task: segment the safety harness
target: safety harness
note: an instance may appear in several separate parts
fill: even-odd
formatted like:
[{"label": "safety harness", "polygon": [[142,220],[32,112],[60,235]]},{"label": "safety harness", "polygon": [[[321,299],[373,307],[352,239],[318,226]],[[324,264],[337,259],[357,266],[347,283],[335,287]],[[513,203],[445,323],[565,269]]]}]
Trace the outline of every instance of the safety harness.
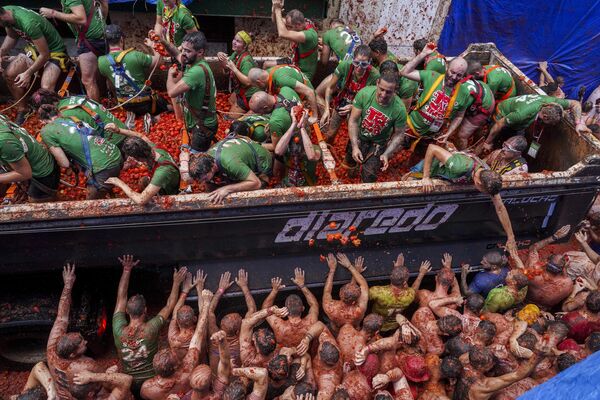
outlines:
[{"label": "safety harness", "polygon": [[501,175],[520,167],[527,164],[526,160],[522,157],[518,157],[512,160],[508,163],[504,165],[500,165],[501,159],[499,156],[498,159],[493,162],[491,166],[491,169]]},{"label": "safety harness", "polygon": [[89,41],[86,37],[87,33],[95,15],[96,11],[96,2],[92,0],[90,8],[88,12],[85,26],[82,28],[77,26],[78,35],[77,42],[79,46],[82,44],[95,54],[98,58],[101,54],[102,55],[101,51],[94,47]]},{"label": "safety harness", "polygon": [[[94,121],[96,125],[99,132],[99,136],[104,137],[104,130],[105,124],[100,115],[92,109],[84,104],[88,101],[83,97],[78,104],[72,104],[60,107],[58,110],[61,113],[65,111],[74,109],[79,108],[86,112]],[[68,118],[76,118],[74,117],[65,117]]]},{"label": "safety harness", "polygon": [[170,8],[164,4],[162,20],[162,25],[166,32],[166,37],[167,41],[174,44],[174,40],[176,24],[173,20],[176,12],[179,11],[184,13],[188,13],[192,18],[197,29],[200,29],[198,22],[194,16],[187,8],[184,4],[180,3],[174,8]]},{"label": "safety harness", "polygon": [[[141,90],[140,86],[136,83],[128,73],[123,64],[124,57],[129,53],[135,49],[133,47],[120,52],[118,55],[114,56],[110,54],[106,55],[108,61],[115,76],[115,87],[118,91],[121,85],[119,81],[124,80],[133,89],[134,93],[139,93]],[[138,96],[133,102],[143,102],[151,100],[151,90],[144,96]],[[127,98],[121,97],[117,99],[120,103],[129,99]]]},{"label": "safety harness", "polygon": [[[292,68],[296,70],[301,76],[303,80],[302,84],[306,84],[307,82],[304,75],[300,69],[297,66],[293,65],[279,65],[272,67],[269,72],[269,75],[267,83],[267,92],[271,94],[276,94],[274,90],[273,84],[274,76],[277,71],[282,68]],[[278,94],[279,90],[277,90]]]},{"label": "safety harness", "polygon": [[358,82],[356,82],[352,79],[354,70],[354,65],[350,64],[349,70],[344,82],[344,86],[338,94],[334,99],[334,107],[337,108],[341,101],[345,98],[351,102],[359,91],[365,87],[369,76],[372,69],[372,65],[369,65],[363,76],[362,76]]},{"label": "safety harness", "polygon": [[[507,92],[503,94],[500,98],[496,99],[500,102],[510,98],[510,97],[515,89],[515,83],[514,78],[513,80],[511,76],[511,86]],[[493,71],[502,67],[499,65],[488,66],[484,66],[484,73],[483,82],[487,83],[488,79],[488,75]],[[487,69],[485,69],[485,68],[486,67],[491,67]]]},{"label": "safety harness", "polygon": [[[299,46],[297,42],[292,42],[291,46],[293,51],[293,65],[299,65],[299,61],[309,57],[317,51],[318,45],[308,51],[304,53],[300,53]],[[305,19],[305,30],[311,30],[311,29],[316,31],[316,27],[312,21]]]},{"label": "safety harness", "polygon": [[[246,108],[249,109],[249,105],[248,101],[246,97],[247,87],[241,84],[242,83],[238,80],[233,71],[230,71],[229,76],[229,88],[231,93],[232,88],[238,90],[237,97],[241,99]],[[247,56],[251,56],[249,52],[245,51],[238,55],[234,61],[238,70],[240,70],[242,62]]]}]

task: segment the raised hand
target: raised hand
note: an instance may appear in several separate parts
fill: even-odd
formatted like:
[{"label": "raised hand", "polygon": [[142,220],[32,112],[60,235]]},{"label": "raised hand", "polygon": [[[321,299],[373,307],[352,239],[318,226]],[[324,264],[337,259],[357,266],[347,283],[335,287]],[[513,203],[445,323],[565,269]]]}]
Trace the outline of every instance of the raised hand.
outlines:
[{"label": "raised hand", "polygon": [[187,272],[184,279],[182,286],[182,292],[189,293],[192,288],[193,288],[193,283],[192,274],[189,272]]},{"label": "raised hand", "polygon": [[196,288],[198,294],[201,294],[204,289],[207,276],[203,271],[204,270],[197,270],[193,282],[193,284]]},{"label": "raised hand", "polygon": [[208,305],[212,299],[213,298],[213,294],[210,290],[204,289],[203,291],[202,289],[201,295],[203,302],[204,305]]},{"label": "raised hand", "polygon": [[431,271],[432,267],[431,266],[431,262],[428,260],[426,260],[422,262],[419,269],[419,273],[421,274],[425,274]]},{"label": "raised hand", "polygon": [[76,278],[75,273],[75,264],[67,263],[63,268],[63,269],[62,275],[64,284],[65,287],[72,288],[74,284]]},{"label": "raised hand", "polygon": [[305,284],[305,272],[300,268],[296,268],[294,272],[295,277],[291,279],[293,283],[302,288]]},{"label": "raised hand", "polygon": [[348,269],[353,266],[346,254],[342,253],[337,253],[337,258],[340,264],[344,267]]},{"label": "raised hand", "polygon": [[173,280],[178,286],[181,285],[185,278],[187,274],[187,267],[181,267],[178,271],[175,267],[173,275]]},{"label": "raised hand", "polygon": [[231,279],[231,273],[228,271],[221,275],[219,283],[218,290],[224,293],[228,288],[232,286],[233,282],[233,281],[229,280]]},{"label": "raised hand", "polygon": [[448,253],[444,253],[442,260],[441,259],[442,265],[445,269],[446,268],[450,269],[452,266],[452,256]]},{"label": "raised hand", "polygon": [[282,279],[279,277],[275,277],[271,279],[271,281],[272,289],[275,291],[279,291],[280,289],[285,288],[285,285],[282,284]]},{"label": "raised hand", "polygon": [[134,256],[132,255],[123,255],[122,258],[118,258],[122,265],[124,270],[128,270],[130,271],[131,269],[139,264],[140,260],[135,260],[134,262]]},{"label": "raised hand", "polygon": [[575,233],[575,237],[578,242],[582,244],[585,243],[587,243],[588,239],[588,233],[582,230],[578,231],[580,232]]},{"label": "raised hand", "polygon": [[272,314],[280,318],[286,318],[289,313],[288,308],[286,307],[282,307],[282,308],[275,306],[271,306],[270,310]]},{"label": "raised hand", "polygon": [[221,330],[219,331],[214,333],[210,338],[211,341],[216,344],[224,342],[226,338],[226,334],[225,331]]},{"label": "raised hand", "polygon": [[248,272],[243,269],[238,270],[238,275],[236,279],[235,277],[235,282],[240,288],[247,287],[248,287]]},{"label": "raised hand", "polygon": [[556,240],[562,239],[562,238],[566,237],[569,232],[571,228],[571,226],[569,225],[565,225],[559,229],[554,233],[553,238]]},{"label": "raised hand", "polygon": [[332,253],[329,253],[326,258],[328,267],[330,272],[334,272],[336,269],[337,265],[337,261],[335,257]]},{"label": "raised hand", "polygon": [[358,256],[355,260],[355,262],[354,266],[358,272],[362,274],[362,273],[368,268],[364,266],[364,259],[362,256]]},{"label": "raised hand", "polygon": [[400,253],[397,257],[396,261],[393,263],[393,267],[400,267],[404,266],[405,261],[403,253]]}]

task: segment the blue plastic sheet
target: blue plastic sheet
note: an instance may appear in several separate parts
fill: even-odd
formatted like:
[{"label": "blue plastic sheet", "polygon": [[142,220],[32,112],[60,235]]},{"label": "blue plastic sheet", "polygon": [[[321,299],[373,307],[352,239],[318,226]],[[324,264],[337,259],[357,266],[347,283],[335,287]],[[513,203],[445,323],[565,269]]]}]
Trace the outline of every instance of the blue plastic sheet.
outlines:
[{"label": "blue plastic sheet", "polygon": [[518,398],[518,400],[540,400],[563,399],[600,399],[600,367],[600,352],[596,352],[582,361],[563,371],[551,379],[527,392]]},{"label": "blue plastic sheet", "polygon": [[540,74],[537,68],[539,61],[548,61],[549,73],[555,78],[559,75],[565,77],[565,85],[563,89],[568,97],[576,99],[579,87],[585,84],[588,96],[600,83],[600,0],[507,0],[453,0],[439,42],[439,47],[443,54],[452,55],[460,54],[470,43],[481,42],[495,42],[500,51],[530,78],[538,83]]}]

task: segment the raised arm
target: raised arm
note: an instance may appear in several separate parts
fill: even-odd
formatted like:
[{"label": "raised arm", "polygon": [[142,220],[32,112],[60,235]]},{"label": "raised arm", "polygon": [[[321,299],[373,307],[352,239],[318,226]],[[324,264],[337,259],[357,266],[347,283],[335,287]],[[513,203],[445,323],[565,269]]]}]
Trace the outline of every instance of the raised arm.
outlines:
[{"label": "raised arm", "polygon": [[306,354],[309,348],[311,343],[314,338],[319,336],[326,328],[324,324],[320,321],[317,321],[308,329],[304,337],[296,348],[296,354],[301,357]]},{"label": "raised arm", "polygon": [[507,248],[509,249],[509,253],[512,250],[516,251],[516,241],[511,222],[510,217],[499,193],[491,196],[491,197],[497,216],[500,222],[507,237]]},{"label": "raised arm", "polygon": [[430,301],[428,305],[429,307],[439,319],[448,315],[453,315],[459,317],[460,313],[457,311],[447,307],[448,305],[453,304],[462,305],[464,301],[462,297],[446,297]]},{"label": "raised arm", "polygon": [[240,343],[240,357],[243,362],[250,357],[253,349],[252,339],[252,331],[254,327],[266,319],[270,316],[275,316],[279,318],[283,318],[288,315],[288,310],[286,307],[280,308],[275,306],[271,306],[268,308],[264,308],[247,317],[242,320],[239,339]]},{"label": "raised arm", "polygon": [[169,324],[168,333],[168,337],[169,343],[179,332],[179,327],[177,323],[177,314],[180,308],[184,305],[188,295],[193,286],[192,277],[191,273],[188,272],[182,285],[182,289],[176,304],[173,310],[173,316]]},{"label": "raised arm", "polygon": [[300,129],[300,133],[304,150],[307,158],[310,161],[317,161],[321,158],[321,154],[320,150],[314,148],[311,138],[308,133],[306,127],[306,120],[308,116],[307,112],[300,124],[301,128]]},{"label": "raised arm", "polygon": [[389,351],[393,350],[395,351],[400,344],[400,331],[398,328],[391,337],[380,339],[376,341],[357,350],[354,357],[354,361],[355,365],[361,365],[366,361],[368,354],[375,354],[379,353],[383,351]]},{"label": "raised arm", "polygon": [[[363,315],[366,311],[369,298],[369,288],[368,284],[366,280],[358,270],[355,266],[350,263],[346,255],[342,253],[338,253],[337,255],[341,265],[345,267],[351,274],[353,278],[353,280],[357,283],[361,290],[361,294],[358,300],[358,305],[360,308]],[[348,260],[348,262],[341,263],[342,259]]]},{"label": "raised arm", "polygon": [[588,233],[584,231],[580,231],[574,234],[577,241],[590,260],[596,265],[600,261],[600,255],[591,248],[588,243]]},{"label": "raised arm", "polygon": [[73,382],[78,385],[84,385],[95,382],[100,383],[107,386],[112,390],[108,400],[124,400],[129,398],[130,394],[130,389],[133,381],[133,377],[127,374],[115,372],[95,373],[88,371],[82,371],[74,375]]},{"label": "raised arm", "polygon": [[218,331],[211,336],[211,341],[218,347],[219,351],[219,360],[217,374],[219,380],[224,384],[228,384],[230,379],[231,371],[231,365],[230,352],[228,344],[226,340],[226,335],[224,331]]},{"label": "raised arm", "polygon": [[72,289],[75,281],[75,265],[67,263],[63,269],[62,275],[64,284],[59,303],[56,319],[50,332],[47,347],[49,349],[54,347],[62,335],[67,332],[69,321],[69,313],[72,299],[71,298]]},{"label": "raised arm", "polygon": [[329,270],[328,273],[323,290],[323,305],[324,309],[333,301],[332,294],[334,276],[337,266],[337,261],[335,256],[331,253],[329,253],[326,258],[327,264]]},{"label": "raised arm", "polygon": [[123,271],[120,280],[117,293],[117,298],[114,313],[122,312],[126,312],[127,295],[131,272],[134,267],[139,264],[140,260],[134,260],[133,255],[123,255],[122,258],[118,258],[123,268]]},{"label": "raised arm", "polygon": [[268,296],[267,296],[263,302],[262,307],[263,310],[267,309],[273,305],[276,297],[280,289],[286,288],[284,287],[286,286],[282,284],[282,279],[279,277],[275,277],[271,279],[271,281],[272,289]]},{"label": "raised arm", "polygon": [[422,63],[426,57],[434,52],[435,48],[433,49],[426,45],[421,52],[414,58],[407,63],[400,71],[400,75],[417,82],[421,81],[419,73],[415,68]]},{"label": "raised arm", "polygon": [[414,291],[418,291],[422,282],[422,281],[427,273],[431,271],[431,262],[428,260],[426,260],[422,262],[420,266],[418,275],[415,279],[415,280],[411,286]]},{"label": "raised arm", "polygon": [[181,284],[185,278],[187,273],[187,267],[182,267],[178,270],[174,269],[173,277],[173,281],[171,291],[166,303],[165,307],[162,308],[158,314],[160,316],[166,321],[171,314],[174,308],[178,298],[179,294],[179,289]]},{"label": "raised arm", "polygon": [[231,272],[227,271],[221,275],[219,285],[217,290],[212,298],[210,305],[208,316],[209,324],[209,335],[216,333],[219,329],[217,325],[216,320],[215,312],[219,302],[226,290],[230,288],[233,283],[231,280]]},{"label": "raised arm", "polygon": [[292,282],[298,286],[302,292],[306,299],[309,306],[309,311],[307,316],[313,323],[318,321],[319,308],[319,304],[317,299],[312,293],[305,285],[305,272],[300,268],[296,268],[294,272],[295,276],[292,278]]},{"label": "raised arm", "polygon": [[256,312],[257,310],[256,302],[249,289],[248,282],[248,274],[246,270],[240,268],[237,278],[235,278],[235,282],[241,290],[243,294],[246,303],[247,309],[245,316],[248,316]]},{"label": "raised arm", "polygon": [[282,3],[274,3],[274,12],[275,20],[277,28],[278,36],[281,38],[287,39],[296,43],[303,43],[307,40],[303,32],[293,31],[287,29],[285,21],[282,15]]},{"label": "raised arm", "polygon": [[527,331],[527,322],[516,319],[513,322],[513,330],[511,335],[509,339],[509,347],[512,354],[517,357],[522,358],[529,358],[533,356],[533,352],[530,350],[519,345],[518,338]]},{"label": "raised arm", "polygon": [[461,267],[461,283],[460,281],[462,293],[465,296],[470,296],[468,295],[475,293],[470,290],[468,285],[467,282],[467,276],[470,271],[470,265],[468,264],[462,264]]},{"label": "raised arm", "polygon": [[538,251],[546,246],[555,242],[556,241],[566,237],[570,230],[571,226],[566,224],[559,229],[551,236],[539,241],[535,243],[529,247],[529,251]]},{"label": "raised arm", "polygon": [[590,131],[581,117],[582,113],[581,104],[578,100],[572,100],[568,99],[569,105],[569,110],[572,110],[576,124],[576,129],[577,133],[590,132]]},{"label": "raised arm", "polygon": [[87,21],[87,17],[85,9],[83,5],[79,5],[71,7],[71,13],[66,13],[62,12],[52,9],[44,7],[40,8],[39,14],[46,18],[51,18],[60,20],[64,22],[78,25],[84,27]]},{"label": "raised arm", "polygon": [[308,86],[301,82],[297,81],[296,82],[294,89],[299,95],[307,99],[310,105],[311,113],[311,118],[318,120],[318,111],[319,111],[318,107],[317,98],[314,90]]},{"label": "raised arm", "polygon": [[232,375],[238,377],[243,377],[252,380],[254,384],[251,394],[247,397],[257,400],[266,398],[268,387],[268,374],[266,368],[251,367],[249,368],[234,368],[232,371]]},{"label": "raised arm", "polygon": [[514,371],[510,373],[496,377],[485,378],[474,383],[470,390],[470,394],[474,392],[483,396],[489,396],[494,393],[505,388],[518,381],[530,375],[538,364],[543,358],[535,353],[527,362],[522,364]]},{"label": "raised arm", "polygon": [[275,156],[283,157],[287,151],[290,142],[298,126],[298,122],[296,120],[295,113],[291,112],[292,123],[288,129],[284,134],[277,142],[275,146],[274,152]]},{"label": "raised arm", "polygon": [[188,351],[183,361],[183,365],[186,370],[190,371],[197,365],[202,345],[203,340],[206,335],[209,304],[214,294],[209,290],[204,289],[199,297],[202,297],[202,305],[195,331],[191,339]]}]

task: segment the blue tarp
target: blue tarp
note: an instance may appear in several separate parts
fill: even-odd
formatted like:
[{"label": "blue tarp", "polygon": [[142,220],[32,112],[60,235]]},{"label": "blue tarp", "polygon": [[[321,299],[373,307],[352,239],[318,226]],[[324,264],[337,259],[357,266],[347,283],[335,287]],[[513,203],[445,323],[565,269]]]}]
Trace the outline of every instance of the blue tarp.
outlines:
[{"label": "blue tarp", "polygon": [[551,379],[527,392],[518,398],[518,400],[541,400],[564,399],[575,399],[579,400],[590,399],[600,399],[600,352],[596,352],[582,361],[563,371]]},{"label": "blue tarp", "polygon": [[460,54],[470,43],[481,42],[495,42],[500,51],[530,78],[538,83],[539,75],[537,68],[539,61],[548,61],[550,74],[554,77],[560,75],[565,77],[565,92],[569,98],[576,98],[578,89],[582,84],[587,87],[587,97],[600,83],[600,0],[479,0],[452,0],[448,16],[439,41],[439,47],[443,54],[454,55]]}]

